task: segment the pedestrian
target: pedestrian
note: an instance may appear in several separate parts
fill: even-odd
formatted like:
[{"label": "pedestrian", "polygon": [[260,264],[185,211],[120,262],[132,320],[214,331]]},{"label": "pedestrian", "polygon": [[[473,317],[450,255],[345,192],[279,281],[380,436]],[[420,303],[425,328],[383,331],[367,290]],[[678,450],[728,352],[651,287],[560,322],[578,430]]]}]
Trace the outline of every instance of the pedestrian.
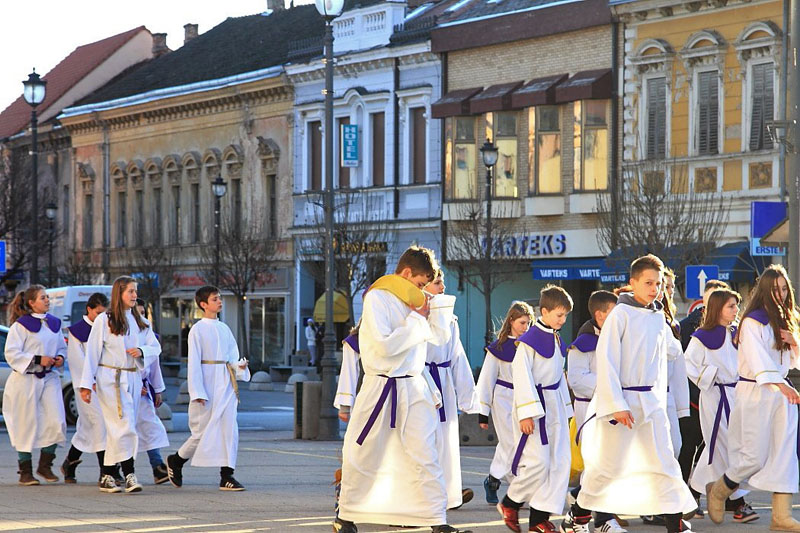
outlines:
[{"label": "pedestrian", "polygon": [[469,362],[461,342],[457,318],[454,314],[455,296],[443,294],[446,288],[442,272],[439,268],[433,281],[424,288],[425,292],[430,295],[431,312],[429,318],[432,327],[441,333],[437,336],[442,342],[428,342],[426,365],[442,398],[442,405],[438,412],[440,435],[437,440],[440,445],[439,453],[447,491],[447,509],[456,509],[472,500],[474,496],[473,490],[462,486],[460,455],[459,410],[471,414],[475,408],[475,383]]},{"label": "pedestrian", "polygon": [[317,357],[316,346],[317,328],[312,318],[308,318],[306,322],[305,333],[310,359],[309,366],[316,366]]},{"label": "pedestrian", "polygon": [[789,368],[800,368],[800,349],[797,344],[800,331],[800,314],[796,308],[794,292],[785,269],[778,265],[770,265],[762,274],[752,292],[737,333],[739,381],[735,389],[735,400],[728,426],[729,466],[721,477],[707,486],[708,513],[712,521],[718,524],[724,520],[725,502],[739,488],[772,492],[772,519],[770,529],[778,531],[800,531],[800,523],[792,517],[792,494],[798,492],[798,414],[796,404],[800,403],[800,395],[786,378]]},{"label": "pedestrian", "polygon": [[[709,444],[702,452],[691,478],[691,486],[699,493],[705,493],[706,485],[721,477],[729,466],[729,444],[728,433],[731,410],[735,403],[734,389],[738,381],[738,363],[737,348],[734,344],[735,326],[741,300],[739,293],[726,289],[717,289],[708,295],[703,324],[693,334],[686,353],[688,375],[700,390],[699,406],[703,437]],[[734,511],[734,522],[749,522],[760,518],[743,498],[749,491],[740,488],[729,497],[725,507]]]},{"label": "pedestrian", "polygon": [[3,392],[2,413],[12,446],[18,451],[19,483],[23,485],[38,485],[40,481],[32,475],[32,451],[37,448],[41,449],[36,473],[49,482],[56,482],[60,479],[51,471],[57,445],[66,441],[66,421],[58,369],[63,366],[67,351],[65,340],[61,330],[61,320],[48,313],[50,302],[44,286],[31,284],[27,289],[16,294],[9,306],[9,329],[5,346],[5,359],[12,371],[7,380]]},{"label": "pedestrian", "polygon": [[447,494],[436,441],[441,397],[425,369],[427,343],[435,338],[428,321],[430,305],[421,288],[433,280],[438,266],[433,251],[413,245],[401,255],[394,274],[381,277],[370,288],[364,297],[359,340],[364,377],[361,389],[352,410],[344,441],[342,483],[339,512],[334,521],[334,530],[340,533],[357,532],[356,522],[431,526],[433,533],[451,533],[459,531],[446,524]]},{"label": "pedestrian", "polygon": [[657,256],[647,255],[637,259],[631,264],[630,279],[632,293],[621,293],[616,306],[608,316],[600,333],[596,350],[597,386],[581,434],[581,452],[585,467],[577,503],[583,509],[598,509],[617,514],[650,515],[664,514],[668,533],[690,531],[690,524],[682,520],[682,514],[695,510],[696,503],[680,474],[680,468],[673,452],[666,409],[667,399],[667,359],[675,353],[668,349],[672,332],[667,323],[658,297],[662,286],[664,265]]},{"label": "pedestrian", "polygon": [[208,467],[220,467],[219,491],[242,491],[246,488],[233,477],[238,450],[238,432],[237,413],[239,398],[237,380],[249,381],[250,374],[246,359],[241,359],[236,341],[229,327],[217,318],[223,307],[223,301],[218,288],[213,286],[203,286],[195,292],[195,302],[203,312],[203,318],[194,324],[189,332],[187,377],[190,400],[189,409],[189,423],[191,435],[176,452],[167,458],[169,478],[174,486],[181,487],[183,483],[182,467],[191,458],[193,466]]},{"label": "pedestrian", "polygon": [[496,505],[499,501],[497,492],[503,480],[510,483],[511,475],[511,465],[515,449],[513,409],[514,402],[513,383],[511,368],[517,349],[516,342],[529,328],[535,317],[533,308],[524,301],[514,301],[509,308],[496,339],[486,349],[486,354],[478,379],[476,390],[479,406],[478,422],[481,428],[485,430],[489,428],[488,417],[491,413],[498,442],[489,469],[489,474],[484,482],[487,503]]},{"label": "pedestrian", "polygon": [[129,493],[140,492],[142,488],[135,475],[134,459],[138,450],[139,440],[136,425],[141,393],[141,382],[137,374],[156,361],[161,351],[161,347],[149,323],[136,310],[137,285],[133,277],[121,276],[113,282],[110,306],[106,312],[98,315],[93,324],[86,346],[86,357],[80,383],[82,401],[91,404],[93,388],[96,384],[96,398],[102,410],[106,431],[106,448],[100,491],[110,493],[121,492],[113,477],[116,463],[120,463],[125,480],[124,490]]},{"label": "pedestrian", "polygon": [[567,382],[564,376],[565,360],[562,344],[558,332],[565,322],[573,306],[572,299],[563,288],[548,284],[540,292],[540,318],[519,338],[512,366],[512,378],[514,389],[514,436],[518,443],[510,470],[515,477],[511,481],[506,495],[497,507],[507,527],[516,532],[520,531],[519,510],[526,501],[530,508],[529,531],[540,533],[553,533],[557,530],[549,519],[552,514],[561,514],[570,477],[571,452],[568,421],[573,415]]},{"label": "pedestrian", "polygon": [[[96,453],[100,470],[98,477],[98,484],[102,477],[106,440],[106,432],[101,409],[98,402],[88,404],[82,401],[75,401],[78,412],[78,418],[68,454],[61,466],[61,470],[65,483],[76,483],[76,468],[81,462],[82,453]],[[99,314],[105,312],[109,304],[108,296],[98,292],[91,294],[86,304],[86,314],[68,329],[67,359],[76,396],[80,396],[80,385],[86,354],[86,346],[93,323]],[[116,467],[114,477],[116,484],[121,485],[124,481]]]},{"label": "pedestrian", "polygon": [[[596,358],[596,348],[600,332],[608,316],[616,305],[618,298],[612,291],[599,290],[592,293],[587,301],[591,319],[582,325],[574,342],[568,347],[567,358],[567,376],[574,398],[574,418],[576,427],[580,430],[585,422],[588,405],[594,395],[597,383]],[[580,508],[577,503],[577,498],[580,492],[580,485],[568,492],[571,506],[560,527],[561,533],[589,533],[589,523],[592,518],[592,511]],[[627,533],[612,514],[596,510],[594,522],[595,530],[605,533]]]},{"label": "pedestrian", "polygon": [[[137,417],[136,427],[139,437],[140,447],[146,450],[153,474],[155,484],[163,484],[169,480],[167,469],[159,449],[170,446],[166,430],[157,412],[163,401],[163,394],[166,388],[160,364],[160,354],[149,365],[138,372],[138,377],[141,381],[141,395]],[[137,309],[141,317],[149,319],[144,300],[137,298]],[[155,334],[157,339],[159,334]]]}]

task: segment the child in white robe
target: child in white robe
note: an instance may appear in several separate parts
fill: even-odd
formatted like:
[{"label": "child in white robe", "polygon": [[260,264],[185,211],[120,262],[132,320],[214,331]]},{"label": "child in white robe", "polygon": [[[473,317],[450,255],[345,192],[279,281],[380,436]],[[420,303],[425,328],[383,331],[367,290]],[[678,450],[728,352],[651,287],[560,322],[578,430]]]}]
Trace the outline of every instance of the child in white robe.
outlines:
[{"label": "child in white robe", "polygon": [[[76,407],[79,414],[69,452],[61,466],[61,471],[64,476],[65,483],[76,483],[76,469],[81,460],[82,453],[96,453],[101,472],[103,467],[106,439],[105,426],[99,404],[95,402],[88,404],[82,401],[76,401]],[[86,305],[86,313],[81,319],[68,328],[69,339],[67,353],[67,359],[75,393],[78,397],[80,393],[80,381],[84,367],[86,344],[90,334],[93,322],[99,314],[105,312],[109,302],[105,294],[99,292],[91,294]],[[125,481],[116,474],[115,481],[119,484]]]},{"label": "child in white robe", "polygon": [[560,287],[548,285],[540,292],[540,306],[541,316],[517,342],[517,352],[512,363],[512,374],[514,389],[514,435],[518,442],[512,462],[512,479],[506,495],[497,507],[507,527],[516,532],[520,532],[519,511],[525,501],[530,508],[529,532],[552,533],[557,530],[549,519],[551,514],[562,513],[570,475],[571,456],[569,421],[573,414],[567,383],[564,375],[565,359],[562,344],[558,334],[573,306],[571,297]]},{"label": "child in white robe", "polygon": [[66,423],[59,374],[55,369],[63,367],[67,349],[61,329],[61,320],[47,313],[51,304],[44,287],[40,285],[31,285],[26,290],[16,294],[9,306],[9,320],[10,326],[5,346],[5,358],[12,371],[6,382],[3,394],[2,411],[11,444],[18,451],[19,483],[23,485],[38,485],[39,481],[32,474],[32,450],[40,447],[40,457],[36,473],[49,482],[57,482],[58,478],[51,470],[57,445],[66,440]]},{"label": "child in white robe", "polygon": [[679,419],[690,417],[690,412],[688,378],[686,373],[685,360],[681,343],[680,330],[680,325],[675,318],[677,309],[674,303],[675,279],[675,274],[670,268],[665,268],[663,288],[660,299],[667,323],[672,333],[673,338],[669,340],[670,356],[668,360],[667,412],[670,423],[670,435],[676,460],[679,456],[682,444]]},{"label": "child in white robe", "polygon": [[204,314],[203,318],[192,326],[188,339],[188,354],[187,379],[190,398],[189,411],[189,423],[191,435],[174,455],[167,456],[167,466],[170,480],[174,486],[181,487],[183,482],[182,467],[191,458],[193,466],[220,467],[220,478],[219,491],[244,491],[245,487],[233,477],[238,449],[238,425],[237,421],[238,397],[237,380],[249,381],[250,375],[246,359],[239,359],[238,347],[230,328],[218,319],[223,303],[219,289],[212,286],[204,286],[196,291],[195,301]]},{"label": "child in white robe", "polygon": [[150,325],[136,310],[137,284],[133,278],[124,275],[113,282],[110,308],[95,319],[86,346],[86,357],[80,383],[82,401],[92,403],[93,387],[96,387],[95,401],[99,401],[106,430],[106,447],[100,491],[108,493],[120,492],[120,488],[114,482],[115,465],[119,462],[125,479],[125,493],[141,492],[142,488],[135,475],[134,460],[138,450],[139,440],[136,428],[137,415],[141,393],[141,382],[137,376],[138,372],[147,367],[158,358],[162,349]]},{"label": "child in white robe", "polygon": [[788,276],[782,266],[772,264],[762,274],[753,290],[737,334],[738,344],[738,367],[739,381],[735,388],[735,402],[731,412],[728,429],[728,467],[722,477],[707,485],[708,513],[713,522],[721,523],[724,518],[725,501],[741,488],[772,492],[772,519],[770,529],[778,531],[800,531],[800,523],[792,517],[792,494],[798,492],[798,411],[796,404],[800,403],[800,396],[787,379],[789,368],[800,368],[800,349],[797,344],[800,331],[800,314],[796,309],[795,298]]},{"label": "child in white robe", "polygon": [[[734,389],[738,381],[738,366],[737,347],[734,343],[736,328],[732,326],[738,315],[741,296],[736,292],[726,289],[718,289],[708,295],[702,324],[693,334],[686,351],[687,373],[700,390],[699,405],[700,420],[705,446],[690,479],[691,487],[699,493],[705,493],[706,485],[721,477],[729,465],[728,454],[728,425],[732,408],[735,404]],[[758,519],[758,514],[743,500],[747,490],[739,489],[730,496],[726,506],[734,511],[734,522],[748,522]]]},{"label": "child in white robe", "polygon": [[516,351],[516,340],[524,334],[535,319],[534,311],[531,306],[522,301],[514,301],[509,308],[496,340],[488,346],[476,387],[479,412],[478,420],[481,428],[485,430],[489,428],[489,414],[491,413],[498,442],[489,469],[489,474],[484,482],[487,503],[494,504],[499,503],[497,492],[503,480],[510,481],[511,473],[511,464],[515,450],[513,410],[513,387],[511,367]]},{"label": "child in white robe", "polygon": [[657,300],[663,281],[663,263],[656,256],[648,255],[635,260],[631,266],[631,286],[634,292],[621,294],[617,305],[610,313],[600,333],[596,350],[597,374],[597,387],[587,413],[587,420],[581,432],[581,451],[585,467],[577,503],[583,509],[598,509],[615,514],[664,515],[668,533],[690,531],[690,524],[682,520],[682,514],[695,510],[696,503],[683,479],[672,447],[666,410],[667,398],[667,363],[672,332],[667,324],[660,304]]},{"label": "child in white robe", "polygon": [[334,405],[339,411],[339,418],[344,422],[348,422],[350,413],[356,397],[359,377],[359,364],[360,356],[358,336],[359,323],[351,329],[349,336],[345,338],[342,344],[343,354]]},{"label": "child in white robe", "polygon": [[356,533],[356,522],[431,526],[434,533],[451,533],[459,531],[446,524],[447,494],[436,442],[441,398],[425,368],[427,343],[435,338],[427,319],[431,307],[421,289],[432,280],[438,267],[432,251],[413,245],[401,255],[393,275],[384,276],[376,281],[365,294],[359,336],[364,379],[344,438],[342,484],[338,515],[333,522],[334,530],[339,533]]}]

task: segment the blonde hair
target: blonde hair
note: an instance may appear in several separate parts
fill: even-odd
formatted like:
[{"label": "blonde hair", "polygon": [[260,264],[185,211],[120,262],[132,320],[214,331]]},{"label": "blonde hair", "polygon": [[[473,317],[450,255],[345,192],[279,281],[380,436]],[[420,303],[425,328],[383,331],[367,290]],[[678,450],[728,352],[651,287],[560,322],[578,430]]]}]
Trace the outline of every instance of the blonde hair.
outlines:
[{"label": "blonde hair", "polygon": [[497,337],[498,340],[498,344],[502,345],[509,338],[511,331],[511,326],[513,322],[523,316],[528,316],[532,323],[535,319],[535,314],[533,309],[530,305],[523,301],[513,301],[504,320]]}]

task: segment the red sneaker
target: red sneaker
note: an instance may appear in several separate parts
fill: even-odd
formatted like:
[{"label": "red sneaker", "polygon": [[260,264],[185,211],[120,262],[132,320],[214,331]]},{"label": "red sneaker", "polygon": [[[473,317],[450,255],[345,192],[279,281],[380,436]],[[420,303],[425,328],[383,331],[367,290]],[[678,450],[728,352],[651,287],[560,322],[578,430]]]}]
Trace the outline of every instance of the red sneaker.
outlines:
[{"label": "red sneaker", "polygon": [[529,532],[544,533],[557,533],[557,530],[554,524],[548,520],[540,523],[535,526],[529,527]]},{"label": "red sneaker", "polygon": [[504,506],[502,503],[498,503],[496,507],[498,511],[503,517],[505,524],[508,528],[516,533],[520,533],[521,529],[520,528],[518,513],[519,510]]}]

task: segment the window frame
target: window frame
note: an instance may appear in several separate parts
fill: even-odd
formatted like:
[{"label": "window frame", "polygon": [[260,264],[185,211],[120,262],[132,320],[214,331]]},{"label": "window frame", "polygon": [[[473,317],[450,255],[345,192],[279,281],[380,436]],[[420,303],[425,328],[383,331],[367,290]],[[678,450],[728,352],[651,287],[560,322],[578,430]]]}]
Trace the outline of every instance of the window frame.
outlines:
[{"label": "window frame", "polygon": [[[578,193],[600,193],[609,191],[611,172],[609,167],[611,160],[611,99],[598,99],[596,100],[582,100],[572,103],[580,106],[579,116],[573,110],[573,119],[577,122],[574,128],[576,135],[580,137],[580,144],[577,150],[573,147],[574,164],[573,169],[573,192]],[[586,188],[586,145],[587,131],[602,131],[606,131],[606,165],[605,188]],[[605,118],[605,123],[601,126],[589,124],[587,120],[586,102],[599,102],[604,102]]]},{"label": "window frame", "polygon": [[[450,153],[445,155],[450,159],[447,163],[449,165],[450,179],[449,187],[445,187],[445,199],[449,202],[466,202],[475,201],[479,199],[481,195],[478,185],[478,179],[477,175],[478,169],[478,138],[477,131],[479,126],[478,121],[478,116],[470,115],[458,115],[446,118],[451,127],[446,129],[451,136],[445,141],[451,143],[451,148]],[[457,190],[456,183],[456,148],[461,145],[471,147],[474,152],[473,157],[473,168],[474,178],[473,189],[470,195],[463,197],[456,197],[455,192]],[[465,119],[473,121],[472,128],[472,139],[458,142],[456,136],[458,120]]]},{"label": "window frame", "polygon": [[[724,102],[723,85],[719,68],[714,65],[694,68],[692,72],[692,85],[690,94],[689,141],[688,153],[694,156],[715,156],[723,153],[724,111]],[[709,146],[708,151],[701,151],[700,141],[701,135],[701,117],[700,80],[701,75],[712,73],[713,80],[716,81],[716,102],[717,116],[716,124],[717,136],[715,149]]]},{"label": "window frame", "polygon": [[[528,108],[529,166],[529,196],[558,196],[564,194],[563,177],[564,141],[563,106],[558,104],[548,104]],[[558,155],[559,161],[557,177],[558,191],[541,192],[540,181],[540,153],[539,144],[541,135],[558,135]],[[544,109],[554,109],[558,120],[558,130],[544,130],[540,129],[541,115]]]}]

